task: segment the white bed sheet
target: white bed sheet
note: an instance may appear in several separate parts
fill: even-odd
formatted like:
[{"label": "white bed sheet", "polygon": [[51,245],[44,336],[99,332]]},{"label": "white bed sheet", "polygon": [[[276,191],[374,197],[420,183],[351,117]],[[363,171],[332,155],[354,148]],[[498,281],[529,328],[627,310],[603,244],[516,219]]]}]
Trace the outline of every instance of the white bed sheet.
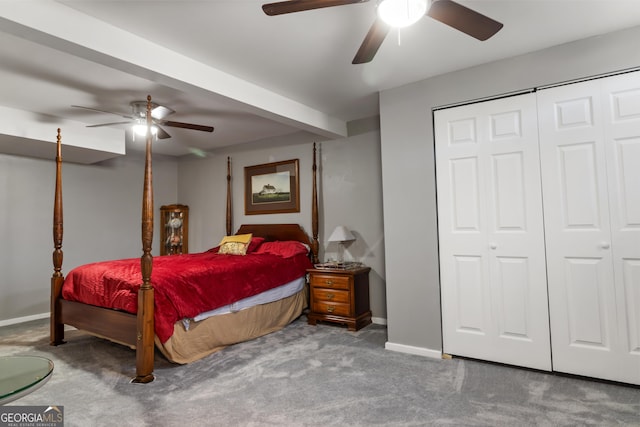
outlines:
[{"label": "white bed sheet", "polygon": [[[306,283],[306,275],[288,283],[261,293],[213,310],[202,313],[191,319],[194,321],[200,321],[212,316],[236,312],[258,305],[273,302],[293,295],[303,289]],[[185,329],[189,330],[189,319],[184,319],[183,322]]]}]

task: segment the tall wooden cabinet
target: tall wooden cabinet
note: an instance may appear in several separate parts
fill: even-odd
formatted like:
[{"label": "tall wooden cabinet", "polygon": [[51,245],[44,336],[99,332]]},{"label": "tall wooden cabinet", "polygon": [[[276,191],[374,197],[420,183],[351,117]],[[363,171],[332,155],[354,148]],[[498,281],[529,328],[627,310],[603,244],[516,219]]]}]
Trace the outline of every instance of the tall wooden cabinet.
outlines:
[{"label": "tall wooden cabinet", "polygon": [[169,205],[161,206],[160,211],[161,236],[160,255],[175,255],[188,253],[188,222],[189,206],[178,204]]}]

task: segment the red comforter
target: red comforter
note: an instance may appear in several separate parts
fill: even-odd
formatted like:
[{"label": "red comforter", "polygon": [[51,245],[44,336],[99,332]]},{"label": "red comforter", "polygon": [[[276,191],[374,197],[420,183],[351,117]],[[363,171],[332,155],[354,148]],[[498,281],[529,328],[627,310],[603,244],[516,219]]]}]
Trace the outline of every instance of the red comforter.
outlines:
[{"label": "red comforter", "polygon": [[[203,312],[223,306],[281,285],[300,277],[312,266],[307,256],[303,254],[285,258],[269,253],[252,253],[244,256],[216,254],[213,250],[204,253],[154,257],[151,281],[154,287],[155,305],[155,333],[163,343],[172,335],[174,322],[184,318],[191,318]],[[137,313],[137,292],[142,281],[139,258],[128,259],[87,264],[76,268],[68,274],[63,285],[62,293],[63,299]]]}]

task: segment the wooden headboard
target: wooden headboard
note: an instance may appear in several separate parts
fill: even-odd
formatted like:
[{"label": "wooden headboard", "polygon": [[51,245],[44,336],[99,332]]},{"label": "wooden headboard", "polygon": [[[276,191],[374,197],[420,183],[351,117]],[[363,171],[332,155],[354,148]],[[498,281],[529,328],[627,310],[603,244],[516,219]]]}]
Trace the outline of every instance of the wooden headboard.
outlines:
[{"label": "wooden headboard", "polygon": [[309,236],[299,224],[242,224],[236,233],[237,234],[246,234],[250,233],[254,236],[265,238],[266,241],[285,240],[292,240],[301,242],[307,245],[311,248],[313,255],[313,260],[316,260],[318,255],[317,251],[314,247],[313,243]]}]

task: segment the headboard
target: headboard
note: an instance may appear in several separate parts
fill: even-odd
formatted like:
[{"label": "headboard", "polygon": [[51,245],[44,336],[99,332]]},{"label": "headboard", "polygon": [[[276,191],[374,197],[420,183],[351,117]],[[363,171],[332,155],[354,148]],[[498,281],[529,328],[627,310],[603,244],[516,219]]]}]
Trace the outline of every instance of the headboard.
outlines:
[{"label": "headboard", "polygon": [[318,255],[317,249],[315,249],[309,236],[299,224],[242,224],[236,234],[246,234],[250,233],[254,236],[265,238],[267,241],[284,240],[292,240],[302,242],[310,247],[313,255],[313,259],[316,260]]}]

